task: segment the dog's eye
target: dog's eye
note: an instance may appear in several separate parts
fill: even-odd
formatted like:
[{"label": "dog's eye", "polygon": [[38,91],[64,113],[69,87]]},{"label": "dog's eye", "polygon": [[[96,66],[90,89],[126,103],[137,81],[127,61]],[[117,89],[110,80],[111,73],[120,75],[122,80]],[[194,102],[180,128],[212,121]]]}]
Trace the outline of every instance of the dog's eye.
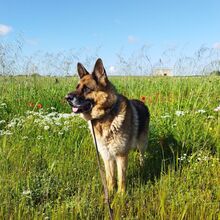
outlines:
[{"label": "dog's eye", "polygon": [[91,89],[85,86],[83,89],[83,93],[88,93],[92,91]]}]

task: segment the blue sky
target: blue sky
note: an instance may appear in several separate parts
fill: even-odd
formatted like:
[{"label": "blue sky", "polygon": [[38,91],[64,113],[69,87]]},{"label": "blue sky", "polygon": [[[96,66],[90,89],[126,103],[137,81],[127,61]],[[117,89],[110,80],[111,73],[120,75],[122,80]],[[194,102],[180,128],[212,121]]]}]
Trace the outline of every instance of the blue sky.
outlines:
[{"label": "blue sky", "polygon": [[121,53],[125,56],[129,56],[132,52],[140,49],[143,45],[147,45],[150,49],[149,53],[153,60],[158,60],[164,50],[171,48],[175,48],[187,54],[191,54],[203,45],[220,49],[220,20],[219,16],[220,0],[144,0],[124,0],[100,1],[96,0],[90,1],[80,0],[76,1],[58,0],[38,0],[34,1],[26,0],[0,0],[0,40],[13,41],[21,34],[25,40],[25,44],[24,53],[29,54],[39,50],[51,52],[55,52],[63,50],[86,48],[93,53],[98,48],[100,48],[98,53],[109,66],[114,65],[117,58],[116,54]]}]

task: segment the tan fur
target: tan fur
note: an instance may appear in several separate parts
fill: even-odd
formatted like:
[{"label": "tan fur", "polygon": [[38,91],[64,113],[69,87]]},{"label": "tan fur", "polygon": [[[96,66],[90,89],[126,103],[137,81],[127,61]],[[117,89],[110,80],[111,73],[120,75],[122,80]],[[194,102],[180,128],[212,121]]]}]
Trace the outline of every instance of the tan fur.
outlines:
[{"label": "tan fur", "polygon": [[[116,184],[116,180],[115,175],[117,166],[118,182],[118,192],[125,192],[126,182],[126,173],[128,161],[128,154],[131,149],[138,148],[141,154],[140,161],[143,164],[143,154],[147,146],[149,125],[149,113],[147,107],[143,105],[144,104],[136,100],[130,101],[125,97],[117,93],[113,86],[109,81],[107,77],[101,60],[99,58],[95,65],[93,73],[89,74],[81,64],[78,64],[78,71],[81,78],[76,89],[75,93],[86,100],[93,100],[93,106],[90,111],[81,113],[81,116],[87,121],[92,120],[97,141],[98,149],[104,162],[106,177],[108,188],[111,192],[113,190]],[[92,90],[85,94],[83,91],[84,86],[88,87]]]}]

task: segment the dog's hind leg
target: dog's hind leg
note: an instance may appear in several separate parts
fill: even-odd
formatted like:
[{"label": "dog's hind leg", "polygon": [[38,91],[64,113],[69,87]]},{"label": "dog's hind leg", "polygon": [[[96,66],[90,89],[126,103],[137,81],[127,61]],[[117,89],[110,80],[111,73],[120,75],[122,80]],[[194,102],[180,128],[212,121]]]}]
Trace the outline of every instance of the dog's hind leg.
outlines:
[{"label": "dog's hind leg", "polygon": [[144,162],[144,154],[147,148],[148,144],[148,133],[142,133],[139,138],[137,146],[137,150],[138,149],[140,154],[139,157],[140,166],[142,166],[143,168]]}]

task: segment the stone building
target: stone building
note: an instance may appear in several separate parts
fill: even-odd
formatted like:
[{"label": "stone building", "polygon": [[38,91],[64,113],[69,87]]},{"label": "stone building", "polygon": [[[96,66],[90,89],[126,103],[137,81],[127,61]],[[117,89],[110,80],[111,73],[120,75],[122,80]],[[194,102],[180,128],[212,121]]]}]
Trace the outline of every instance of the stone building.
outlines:
[{"label": "stone building", "polygon": [[151,75],[156,76],[173,76],[173,74],[172,69],[168,68],[156,68],[154,69],[153,70],[153,74]]}]

